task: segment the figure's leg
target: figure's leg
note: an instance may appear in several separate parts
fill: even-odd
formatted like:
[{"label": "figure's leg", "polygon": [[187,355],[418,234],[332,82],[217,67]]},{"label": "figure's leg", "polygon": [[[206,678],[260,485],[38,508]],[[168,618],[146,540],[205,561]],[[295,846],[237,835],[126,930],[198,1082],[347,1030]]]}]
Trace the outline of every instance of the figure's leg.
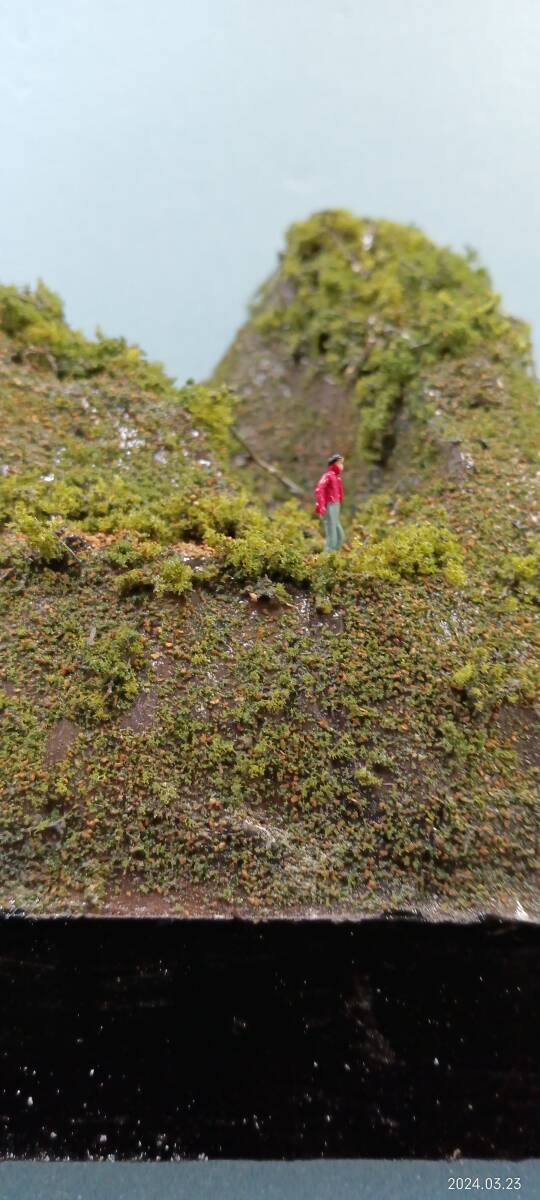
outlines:
[{"label": "figure's leg", "polygon": [[332,551],[331,538],[331,528],[330,517],[327,508],[327,510],[323,518],[322,517],[325,533],[326,539],[324,548],[326,553]]},{"label": "figure's leg", "polygon": [[345,536],[344,531],[342,527],[340,519],[341,506],[340,503],[337,507],[336,522],[336,549],[340,549],[345,541]]},{"label": "figure's leg", "polygon": [[327,505],[327,511],[329,522],[329,529],[328,548],[330,551],[334,551],[338,549],[338,537],[337,528],[339,520],[339,504],[332,502]]}]

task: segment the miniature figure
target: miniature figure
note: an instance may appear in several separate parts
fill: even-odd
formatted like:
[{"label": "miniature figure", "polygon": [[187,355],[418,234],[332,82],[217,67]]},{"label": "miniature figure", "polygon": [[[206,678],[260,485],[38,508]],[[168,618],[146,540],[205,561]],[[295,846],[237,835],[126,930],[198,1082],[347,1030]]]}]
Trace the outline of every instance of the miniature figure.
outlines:
[{"label": "miniature figure", "polygon": [[328,468],[319,481],[315,490],[316,504],[316,512],[323,519],[326,535],[325,552],[338,551],[342,546],[346,538],[340,522],[341,506],[344,494],[341,476],[344,466],[344,459],[342,455],[336,454],[328,458]]}]

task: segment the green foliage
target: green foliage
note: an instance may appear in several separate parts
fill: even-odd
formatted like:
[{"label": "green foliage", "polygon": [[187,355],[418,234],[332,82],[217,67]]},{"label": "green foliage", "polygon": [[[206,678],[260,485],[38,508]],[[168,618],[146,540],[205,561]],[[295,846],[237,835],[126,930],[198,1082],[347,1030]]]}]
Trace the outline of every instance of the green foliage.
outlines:
[{"label": "green foliage", "polygon": [[489,276],[471,252],[465,257],[435,245],[417,229],[387,222],[357,219],[344,210],[326,210],[290,227],[278,277],[287,286],[277,290],[274,277],[260,290],[251,309],[253,327],[267,339],[280,341],[293,361],[307,361],[327,373],[354,384],[354,398],[361,416],[358,449],[369,462],[384,462],[393,444],[393,425],[397,410],[417,383],[423,370],[446,358],[460,358],[490,344],[501,362],[531,365],[530,335],[526,325],[511,320],[501,311],[500,297],[491,291]]},{"label": "green foliage", "polygon": [[98,327],[93,342],[80,332],[71,330],[65,321],[61,299],[40,280],[34,290],[28,287],[0,286],[0,328],[11,337],[19,348],[22,359],[47,370],[53,369],[59,378],[70,377],[86,377],[110,370],[124,372],[143,385],[170,392],[171,382],[164,374],[160,364],[148,363],[139,347],[129,346],[124,338],[106,338]]},{"label": "green foliage", "polygon": [[52,322],[63,321],[63,306],[59,297],[47,288],[43,281],[39,280],[34,291],[29,288],[23,288],[19,289],[13,286],[0,285],[0,326],[11,338],[16,338],[22,335],[39,320]]},{"label": "green foliage", "polygon": [[456,559],[449,559],[442,569],[442,573],[447,583],[453,588],[461,588],[465,586],[467,582],[467,575],[461,563]]},{"label": "green foliage", "polygon": [[361,409],[361,419],[359,435],[359,449],[366,461],[380,463],[385,461],[393,445],[392,426],[393,418],[397,411],[402,397],[402,392],[398,384],[386,382],[381,372],[373,377],[359,382],[355,389],[355,399]]},{"label": "green foliage", "polygon": [[25,559],[24,548],[24,543],[14,539],[5,539],[0,541],[0,570],[6,570],[14,568],[23,568]]},{"label": "green foliage", "polygon": [[[462,354],[467,344],[508,338],[519,355],[528,349],[523,327],[517,331],[510,320],[499,312],[500,298],[491,293],[487,273],[451,250],[435,246],[419,230],[382,221],[359,220],[341,210],[328,210],[290,228],[281,272],[295,283],[296,297],[287,308],[288,319],[298,317],[306,338],[313,344],[308,316],[316,323],[327,305],[339,310],[358,331],[370,332],[367,317],[377,312],[376,330],[391,322],[398,337],[383,355],[376,343],[369,365],[379,369],[382,356],[390,365],[398,352],[398,366],[394,373],[400,383],[414,370],[410,357],[418,340],[428,340],[431,357],[437,357],[441,350]],[[354,335],[352,327],[347,340],[347,357],[350,362]],[[338,365],[345,366],[337,336],[336,359]],[[331,359],[331,335],[324,347],[325,358]],[[408,366],[403,374],[401,350]],[[298,310],[305,299],[305,312]],[[406,347],[399,339],[405,334]],[[414,330],[409,327],[412,318],[415,323]]]},{"label": "green foliage", "polygon": [[332,602],[328,595],[320,592],[315,594],[314,600],[316,611],[323,614],[328,615],[332,612],[333,608]]},{"label": "green foliage", "polygon": [[377,786],[380,782],[378,777],[363,764],[354,771],[354,778],[357,784],[363,787],[370,787]]},{"label": "green foliage", "polygon": [[310,577],[310,567],[301,551],[293,546],[288,545],[276,536],[251,530],[246,536],[228,540],[224,535],[215,534],[211,543],[219,549],[226,567],[237,580],[245,581],[265,575],[271,579],[294,583],[301,585],[308,582]]},{"label": "green foliage", "polygon": [[138,673],[146,663],[146,641],[138,632],[127,625],[123,624],[116,629],[102,634],[92,646],[84,645],[81,649],[76,677],[67,696],[66,710],[73,718],[86,724],[108,720],[132,702],[139,690]]},{"label": "green foliage", "polygon": [[116,589],[119,595],[124,597],[129,595],[152,591],[154,587],[154,582],[145,570],[138,568],[134,568],[118,577],[115,583]]},{"label": "green foliage", "polygon": [[14,474],[0,479],[0,526],[11,523],[16,524],[15,513],[24,511],[42,522],[49,517],[55,517],[73,520],[79,519],[85,511],[81,488],[62,481],[51,482],[31,475],[25,476]]},{"label": "green foliage", "polygon": [[393,420],[404,398],[406,388],[418,373],[418,359],[405,342],[401,341],[383,350],[373,352],[370,359],[370,371],[359,379],[354,390],[354,399],[361,413],[359,449],[365,460],[375,462],[384,462],[393,447]]},{"label": "green foliage", "polygon": [[530,703],[534,701],[538,701],[540,694],[540,664],[537,660],[525,664],[518,669],[518,682],[519,690],[517,698],[518,698]]},{"label": "green foliage", "polygon": [[472,663],[468,662],[454,672],[452,676],[452,686],[460,690],[464,689],[467,684],[473,679],[475,673],[475,669]]},{"label": "green foliage", "polygon": [[249,590],[250,599],[257,601],[267,601],[285,605],[289,607],[295,607],[290,601],[289,595],[283,583],[271,581],[268,576],[264,576],[253,584]]},{"label": "green foliage", "polygon": [[250,530],[262,530],[268,521],[244,490],[237,494],[225,493],[191,492],[185,491],[179,492],[171,498],[166,507],[166,516],[176,535],[192,541],[212,543],[212,536],[215,532],[231,537],[236,537]]},{"label": "green foliage", "polygon": [[68,552],[65,546],[60,541],[56,531],[58,523],[53,520],[47,524],[40,521],[22,505],[16,505],[13,521],[14,528],[25,537],[26,541],[32,552],[34,558],[39,562],[46,564],[61,563],[68,557]]},{"label": "green foliage", "polygon": [[443,571],[449,582],[462,584],[465,579],[461,566],[463,554],[455,535],[443,527],[425,522],[393,528],[382,540],[354,546],[348,562],[353,575],[362,575],[394,581],[405,578],[414,578],[418,576],[428,576]]},{"label": "green foliage", "polygon": [[487,737],[483,731],[470,731],[466,732],[457,725],[454,720],[448,718],[442,722],[439,728],[442,746],[446,753],[453,756],[457,759],[463,761],[474,758],[482,750]]},{"label": "green foliage", "polygon": [[129,538],[121,538],[110,546],[105,552],[105,559],[113,566],[123,569],[136,568],[141,566],[144,560],[140,550],[139,543],[133,539]]},{"label": "green foliage", "polygon": [[230,432],[230,428],[234,420],[236,398],[233,391],[227,385],[214,390],[199,384],[184,387],[182,394],[183,401],[197,424],[203,427],[208,433],[213,444],[219,448],[229,450],[233,444]]},{"label": "green foliage", "polygon": [[525,555],[509,555],[498,565],[497,573],[512,589],[519,596],[540,604],[540,551]]},{"label": "green foliage", "polygon": [[476,713],[493,711],[504,703],[516,704],[522,698],[533,698],[537,693],[540,675],[536,664],[528,663],[517,669],[510,663],[504,661],[497,648],[488,643],[474,646],[469,660],[453,672],[451,679],[451,687],[459,692],[463,701]]},{"label": "green foliage", "polygon": [[265,514],[243,491],[235,495],[228,494],[202,495],[192,499],[184,493],[174,497],[168,505],[167,514],[172,527],[178,536],[205,543],[218,550],[222,562],[231,575],[239,581],[250,581],[266,574],[270,579],[301,584],[308,582],[310,575],[310,567],[306,557],[306,516],[295,501],[284,504],[271,516]]},{"label": "green foliage", "polygon": [[167,595],[179,597],[183,596],[191,589],[193,580],[193,570],[178,557],[172,556],[165,560],[155,585],[156,595],[161,596]]}]

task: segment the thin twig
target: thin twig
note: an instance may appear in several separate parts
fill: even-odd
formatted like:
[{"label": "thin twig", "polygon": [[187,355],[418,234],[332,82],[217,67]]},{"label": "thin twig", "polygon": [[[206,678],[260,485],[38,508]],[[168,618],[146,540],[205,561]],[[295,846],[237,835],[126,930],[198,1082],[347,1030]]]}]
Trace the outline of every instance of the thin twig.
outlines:
[{"label": "thin twig", "polygon": [[75,559],[80,566],[81,561],[75,553],[63,539],[59,538],[58,539],[60,543]]},{"label": "thin twig", "polygon": [[234,427],[231,427],[231,432],[236,439],[244,448],[256,464],[262,469],[276,477],[292,494],[302,497],[305,493],[304,489],[300,488],[296,483],[280,473],[277,468],[266,462],[258,456]]}]

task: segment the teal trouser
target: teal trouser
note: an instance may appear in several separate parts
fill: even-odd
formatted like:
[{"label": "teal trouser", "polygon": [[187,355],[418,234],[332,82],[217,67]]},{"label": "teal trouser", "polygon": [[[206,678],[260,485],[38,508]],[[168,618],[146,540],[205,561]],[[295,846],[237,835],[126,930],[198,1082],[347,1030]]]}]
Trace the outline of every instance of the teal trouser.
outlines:
[{"label": "teal trouser", "polygon": [[338,502],[330,502],[327,506],[326,512],[323,518],[326,536],[325,552],[336,551],[340,549],[345,539],[345,535],[340,522],[340,516],[341,504]]}]

